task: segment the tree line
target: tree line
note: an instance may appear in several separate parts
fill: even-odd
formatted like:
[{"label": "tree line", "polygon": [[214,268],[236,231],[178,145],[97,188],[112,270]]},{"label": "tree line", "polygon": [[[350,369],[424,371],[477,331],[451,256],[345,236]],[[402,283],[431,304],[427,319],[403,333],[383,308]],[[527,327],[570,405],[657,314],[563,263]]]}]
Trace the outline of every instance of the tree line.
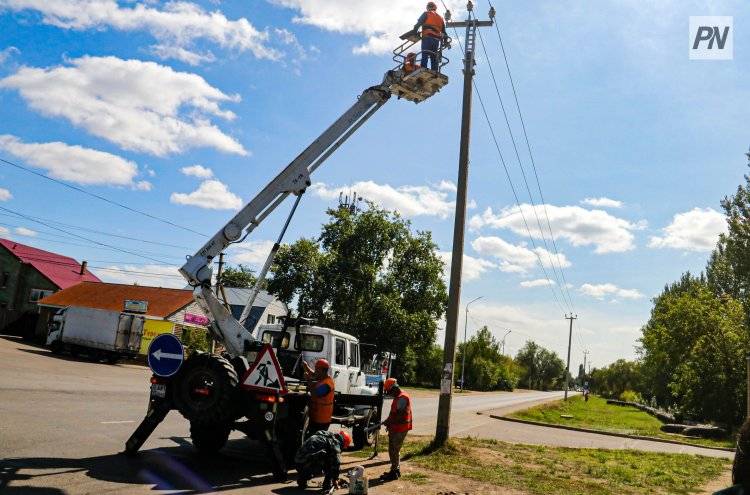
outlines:
[{"label": "tree line", "polygon": [[701,274],[685,272],[679,279],[666,285],[659,295],[654,298],[649,321],[642,327],[637,362],[620,360],[601,370],[594,370],[591,375],[592,387],[595,392],[612,397],[631,391],[641,396],[643,400],[672,411],[679,417],[699,421],[706,421],[732,427],[740,424],[745,419],[746,383],[746,358],[750,348],[750,177],[746,174],[744,184],[739,185],[736,191],[720,201],[727,223],[727,232],[721,235]]}]

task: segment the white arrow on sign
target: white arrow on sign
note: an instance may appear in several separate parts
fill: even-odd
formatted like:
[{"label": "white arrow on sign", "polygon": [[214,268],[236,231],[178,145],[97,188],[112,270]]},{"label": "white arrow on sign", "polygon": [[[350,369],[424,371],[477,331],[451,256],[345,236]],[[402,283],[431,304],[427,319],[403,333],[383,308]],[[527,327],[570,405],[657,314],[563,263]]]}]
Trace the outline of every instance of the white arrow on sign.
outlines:
[{"label": "white arrow on sign", "polygon": [[157,349],[156,351],[152,353],[152,356],[159,361],[163,357],[169,359],[177,359],[182,360],[183,358],[183,354],[179,354],[169,353],[163,352],[161,349]]}]

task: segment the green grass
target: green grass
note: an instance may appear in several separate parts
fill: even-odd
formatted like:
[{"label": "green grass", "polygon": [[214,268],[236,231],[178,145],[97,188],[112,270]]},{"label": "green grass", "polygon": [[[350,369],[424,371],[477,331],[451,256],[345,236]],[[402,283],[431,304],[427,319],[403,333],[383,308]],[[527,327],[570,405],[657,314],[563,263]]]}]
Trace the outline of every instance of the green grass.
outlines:
[{"label": "green grass", "polygon": [[430,479],[427,475],[417,472],[413,472],[407,473],[401,476],[401,479],[419,485],[425,484],[429,483]]},{"label": "green grass", "polygon": [[729,465],[729,460],[682,454],[670,454],[620,450],[579,449],[542,447],[475,439],[453,439],[442,449],[432,450],[426,440],[408,442],[401,453],[406,459],[420,467],[487,483],[541,495],[555,494],[560,495],[588,494],[592,495],[678,494],[693,493],[708,481],[717,478]]},{"label": "green grass", "polygon": [[[714,447],[734,447],[733,437],[719,440],[701,439],[666,433],[659,431],[662,423],[656,418],[633,407],[609,405],[602,398],[591,396],[587,403],[581,396],[575,396],[566,401],[557,401],[514,413],[509,416],[515,418],[551,424],[559,424],[603,431],[659,438]],[[574,417],[565,419],[560,415],[569,415]]]}]

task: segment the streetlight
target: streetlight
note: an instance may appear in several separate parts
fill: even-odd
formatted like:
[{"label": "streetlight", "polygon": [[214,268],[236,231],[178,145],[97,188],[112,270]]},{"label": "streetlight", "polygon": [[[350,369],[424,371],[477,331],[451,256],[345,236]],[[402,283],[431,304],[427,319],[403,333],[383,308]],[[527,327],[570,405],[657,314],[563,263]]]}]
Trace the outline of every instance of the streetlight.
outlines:
[{"label": "streetlight", "polygon": [[461,390],[464,391],[465,387],[465,381],[464,383],[465,375],[465,361],[467,346],[467,332],[468,318],[469,306],[473,303],[483,298],[483,296],[480,296],[467,303],[465,311],[465,318],[464,341],[464,349],[462,353],[462,365],[461,386]]},{"label": "streetlight", "polygon": [[509,329],[508,329],[507,333],[503,336],[502,341],[502,351],[503,357],[505,354],[505,343],[506,337],[513,331]]}]

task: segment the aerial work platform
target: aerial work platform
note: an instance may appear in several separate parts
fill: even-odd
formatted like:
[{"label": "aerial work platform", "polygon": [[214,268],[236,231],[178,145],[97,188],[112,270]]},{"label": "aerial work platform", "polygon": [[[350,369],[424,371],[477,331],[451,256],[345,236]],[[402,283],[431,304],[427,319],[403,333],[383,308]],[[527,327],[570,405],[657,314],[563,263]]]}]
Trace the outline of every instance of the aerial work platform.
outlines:
[{"label": "aerial work platform", "polygon": [[[450,47],[450,39],[442,43],[440,50],[436,53],[425,51],[419,51],[415,52],[409,51],[417,42],[421,41],[419,34],[414,31],[410,31],[401,36],[403,43],[393,50],[393,59],[398,65],[389,73],[392,77],[389,89],[393,95],[416,103],[420,103],[440,91],[449,81],[448,77],[441,73],[441,69],[449,62],[448,58],[444,57],[442,47],[445,46]],[[437,71],[416,64],[424,54],[434,57],[438,63]]]}]

